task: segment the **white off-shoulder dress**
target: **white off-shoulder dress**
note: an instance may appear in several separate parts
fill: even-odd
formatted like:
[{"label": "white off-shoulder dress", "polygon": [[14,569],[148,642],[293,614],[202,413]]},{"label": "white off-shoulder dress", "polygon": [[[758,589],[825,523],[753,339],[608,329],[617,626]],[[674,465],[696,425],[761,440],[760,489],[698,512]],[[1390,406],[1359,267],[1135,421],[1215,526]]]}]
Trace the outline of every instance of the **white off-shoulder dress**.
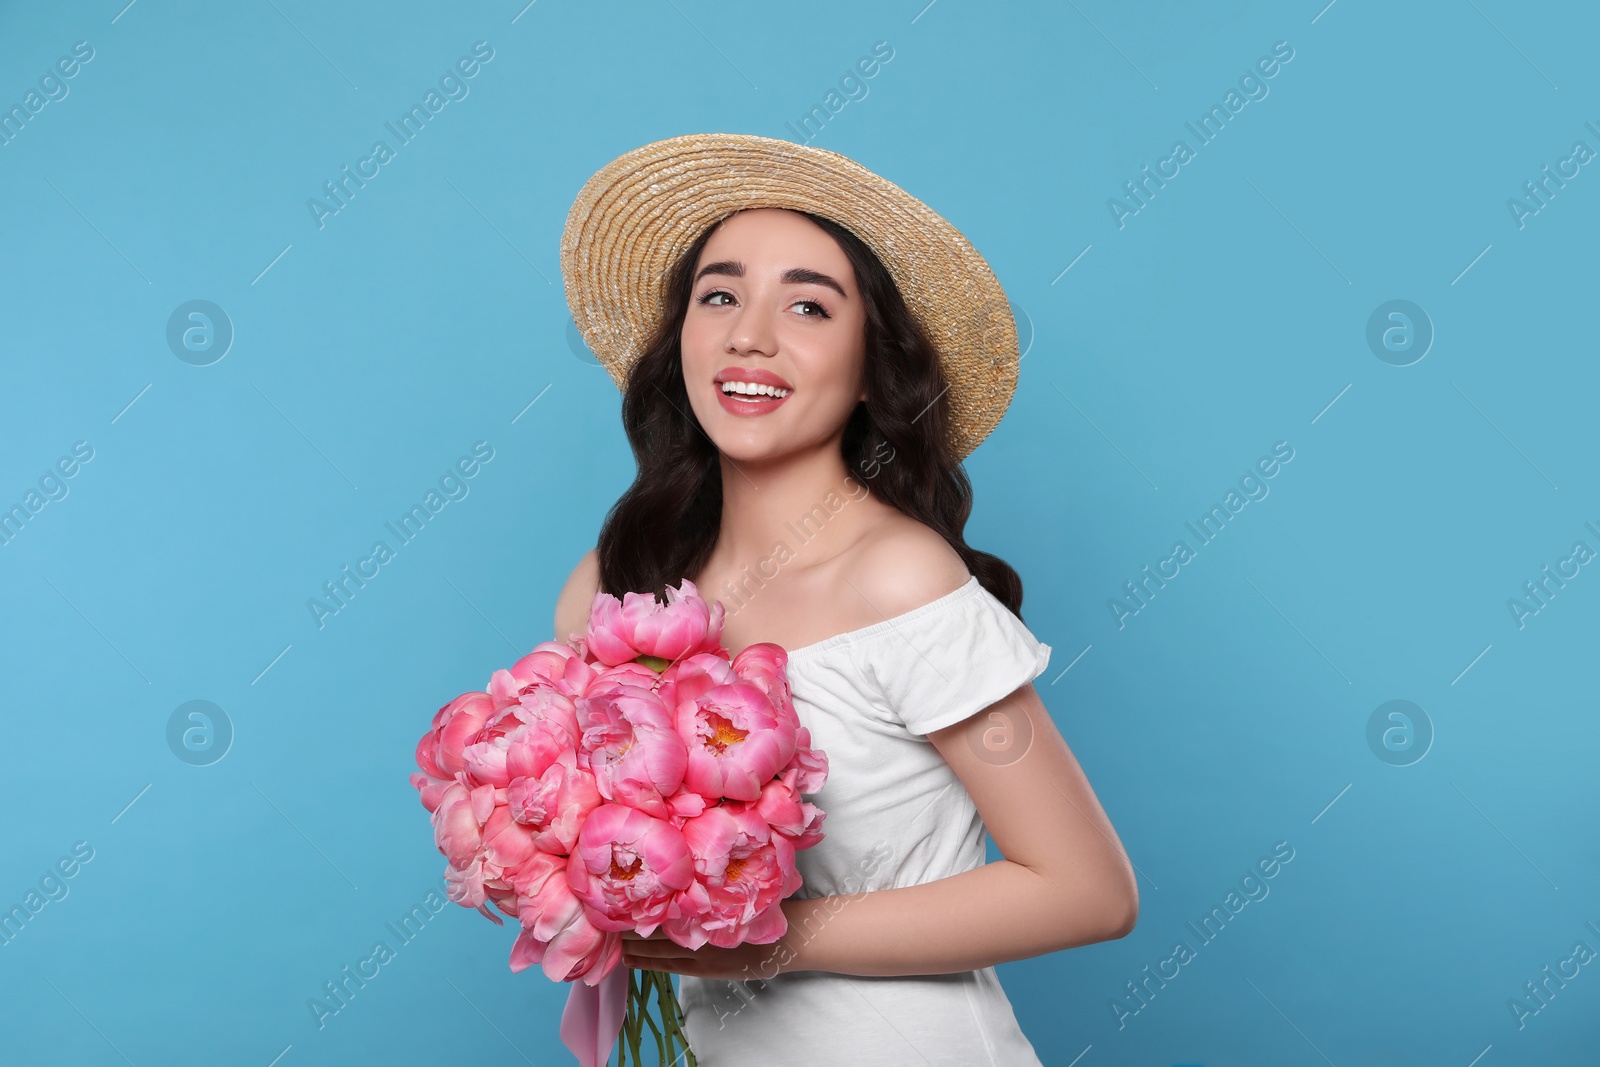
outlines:
[{"label": "white off-shoulder dress", "polygon": [[[823,842],[796,854],[803,883],[797,898],[836,896],[923,884],[985,864],[985,827],[967,790],[925,735],[978,713],[1044,672],[1051,650],[973,576],[959,589],[895,617],[790,651],[788,669],[797,714],[830,764],[825,787],[810,799],[826,812]],[[993,967],[959,973],[886,977],[799,970],[748,982],[679,977],[687,1036],[701,1067],[913,1064],[970,1067],[1040,1067],[1040,1060],[1022,1032]]]}]

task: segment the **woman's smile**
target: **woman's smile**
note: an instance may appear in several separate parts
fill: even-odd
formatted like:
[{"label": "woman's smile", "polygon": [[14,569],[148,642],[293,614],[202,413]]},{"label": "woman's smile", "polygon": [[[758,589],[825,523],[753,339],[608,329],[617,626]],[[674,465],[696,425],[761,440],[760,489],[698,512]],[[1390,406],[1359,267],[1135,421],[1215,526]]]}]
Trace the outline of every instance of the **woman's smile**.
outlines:
[{"label": "woman's smile", "polygon": [[755,368],[729,367],[719,372],[712,383],[724,410],[741,417],[765,415],[777,409],[795,390],[786,380],[768,371]]}]

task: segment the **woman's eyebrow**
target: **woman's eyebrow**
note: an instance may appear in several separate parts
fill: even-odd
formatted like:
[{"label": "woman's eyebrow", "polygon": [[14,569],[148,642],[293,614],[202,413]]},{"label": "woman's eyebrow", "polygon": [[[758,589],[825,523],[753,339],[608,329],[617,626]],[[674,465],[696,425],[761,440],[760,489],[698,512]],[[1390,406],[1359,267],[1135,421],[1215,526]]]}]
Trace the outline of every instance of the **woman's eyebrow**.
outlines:
[{"label": "woman's eyebrow", "polygon": [[[818,284],[833,288],[843,299],[848,297],[841,284],[829,275],[807,268],[797,267],[786,270],[779,280],[786,284]],[[695,274],[694,283],[707,275],[716,274],[742,278],[746,272],[742,262],[734,260],[724,260],[706,264]]]}]

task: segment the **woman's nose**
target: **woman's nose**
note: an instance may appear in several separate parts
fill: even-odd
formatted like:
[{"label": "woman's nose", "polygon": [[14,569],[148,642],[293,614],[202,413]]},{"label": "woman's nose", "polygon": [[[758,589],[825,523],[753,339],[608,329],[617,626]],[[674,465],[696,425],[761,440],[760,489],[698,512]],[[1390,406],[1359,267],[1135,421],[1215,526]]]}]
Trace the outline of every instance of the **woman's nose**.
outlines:
[{"label": "woman's nose", "polygon": [[741,353],[773,355],[776,347],[775,328],[772,314],[764,310],[761,305],[752,303],[740,308],[730,324],[726,343],[731,350]]}]

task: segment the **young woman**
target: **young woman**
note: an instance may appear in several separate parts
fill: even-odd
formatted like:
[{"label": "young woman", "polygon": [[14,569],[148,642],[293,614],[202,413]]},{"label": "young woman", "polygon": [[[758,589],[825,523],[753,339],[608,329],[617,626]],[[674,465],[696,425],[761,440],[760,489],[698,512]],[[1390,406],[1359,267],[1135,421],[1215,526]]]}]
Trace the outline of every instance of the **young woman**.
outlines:
[{"label": "young woman", "polygon": [[[732,654],[760,640],[784,646],[796,712],[828,759],[828,782],[811,800],[825,812],[823,842],[795,856],[805,885],[782,905],[790,930],[777,944],[686,950],[663,936],[624,935],[626,965],[678,973],[688,1038],[701,1065],[879,1063],[1038,1065],[994,973],[995,964],[1127,935],[1137,918],[1137,886],[1118,837],[1032,685],[1051,653],[1020,621],[1021,579],[1007,563],[963,541],[972,492],[959,462],[1003,415],[1016,374],[1015,330],[992,273],[952,227],[903,191],[840,155],[763,138],[719,134],[670,139],[622,156],[584,187],[563,235],[563,265],[575,321],[624,390],[622,416],[640,471],[559,595],[555,635],[582,633],[595,592],[656,591],[687,578],[727,609],[721,641]],[[984,830],[1005,858],[985,863]]]}]

